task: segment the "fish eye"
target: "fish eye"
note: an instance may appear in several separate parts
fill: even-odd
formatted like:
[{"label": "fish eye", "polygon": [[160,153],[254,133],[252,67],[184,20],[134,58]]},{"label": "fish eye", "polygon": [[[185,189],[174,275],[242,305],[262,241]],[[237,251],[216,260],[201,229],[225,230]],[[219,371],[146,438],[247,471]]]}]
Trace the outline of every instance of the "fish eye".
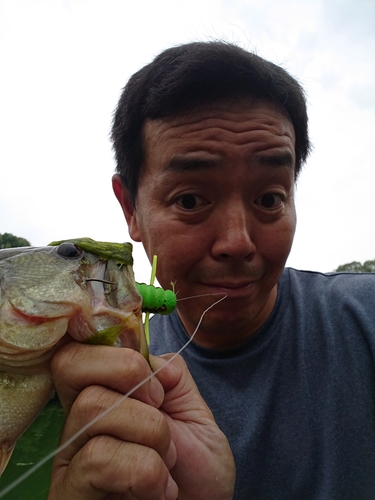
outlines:
[{"label": "fish eye", "polygon": [[82,250],[74,245],[73,243],[63,243],[58,246],[57,250],[57,254],[61,256],[62,257],[72,259],[78,259],[82,254]]}]

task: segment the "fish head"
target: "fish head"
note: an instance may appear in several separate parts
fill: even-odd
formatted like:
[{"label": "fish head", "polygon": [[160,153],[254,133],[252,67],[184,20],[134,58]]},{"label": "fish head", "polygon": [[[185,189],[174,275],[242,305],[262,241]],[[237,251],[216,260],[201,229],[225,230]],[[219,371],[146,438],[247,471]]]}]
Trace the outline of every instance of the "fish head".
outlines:
[{"label": "fish head", "polygon": [[78,239],[42,247],[26,247],[0,251],[0,341],[2,345],[1,352],[11,358],[23,361],[41,355],[54,347],[67,332],[74,339],[80,342],[97,343],[132,347],[147,355],[147,348],[144,338],[142,319],[142,299],[136,287],[132,267],[131,244],[114,244],[106,243],[106,252],[100,247],[101,243],[86,239]]}]

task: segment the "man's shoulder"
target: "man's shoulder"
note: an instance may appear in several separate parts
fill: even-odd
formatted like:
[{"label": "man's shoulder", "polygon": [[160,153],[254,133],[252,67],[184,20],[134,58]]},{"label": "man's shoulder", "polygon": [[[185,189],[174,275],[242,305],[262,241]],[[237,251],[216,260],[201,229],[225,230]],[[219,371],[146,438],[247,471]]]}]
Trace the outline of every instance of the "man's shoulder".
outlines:
[{"label": "man's shoulder", "polygon": [[293,316],[297,315],[307,317],[312,321],[320,321],[319,318],[325,317],[325,324],[334,320],[342,322],[349,318],[361,318],[361,323],[367,323],[372,322],[375,315],[375,273],[323,273],[307,271],[303,271],[287,268],[282,277],[280,289],[288,299],[284,307]]},{"label": "man's shoulder", "polygon": [[296,287],[301,289],[305,288],[312,292],[317,290],[322,293],[334,292],[342,292],[348,290],[354,293],[364,291],[375,286],[375,273],[334,272],[326,273],[314,271],[298,270],[291,268],[285,268],[281,281],[287,282],[292,289]]}]

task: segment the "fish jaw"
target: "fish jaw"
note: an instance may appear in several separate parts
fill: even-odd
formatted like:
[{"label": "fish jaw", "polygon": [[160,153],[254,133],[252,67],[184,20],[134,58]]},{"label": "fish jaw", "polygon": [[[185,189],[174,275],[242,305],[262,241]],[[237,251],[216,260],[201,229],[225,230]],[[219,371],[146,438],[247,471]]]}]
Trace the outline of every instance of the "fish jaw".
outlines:
[{"label": "fish jaw", "polygon": [[1,359],[11,359],[13,356],[19,360],[27,360],[42,356],[45,352],[50,351],[65,334],[68,326],[68,318],[64,317],[58,318],[43,318],[32,316],[27,316],[19,311],[8,301],[4,301],[0,309],[0,349]]},{"label": "fish jaw", "polygon": [[142,318],[142,299],[136,287],[132,267],[124,265],[119,266],[113,261],[98,260],[94,266],[84,270],[80,269],[80,274],[75,277],[76,281],[86,292],[90,299],[90,307],[82,310],[71,318],[69,322],[68,331],[71,337],[80,342],[128,347],[138,351],[148,358],[148,351],[144,333]]},{"label": "fish jaw", "polygon": [[129,315],[128,314],[125,320],[113,325],[98,331],[86,339],[83,343],[98,345],[112,345],[118,347],[130,348],[139,352],[148,360],[148,348],[145,336],[142,318],[137,314],[133,313]]}]

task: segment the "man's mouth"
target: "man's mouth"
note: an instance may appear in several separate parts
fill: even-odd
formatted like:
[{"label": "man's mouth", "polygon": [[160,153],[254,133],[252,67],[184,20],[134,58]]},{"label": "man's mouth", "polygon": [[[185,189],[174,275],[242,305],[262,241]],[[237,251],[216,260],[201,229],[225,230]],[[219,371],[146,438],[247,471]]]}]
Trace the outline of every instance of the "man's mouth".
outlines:
[{"label": "man's mouth", "polygon": [[237,299],[244,298],[248,298],[253,292],[253,287],[256,281],[245,280],[238,281],[236,280],[222,280],[224,281],[205,282],[203,284],[210,293],[215,294],[225,294],[229,298]]},{"label": "man's mouth", "polygon": [[249,287],[253,284],[253,281],[221,281],[219,282],[215,282],[203,283],[207,286],[216,288],[220,288],[233,289],[233,290],[238,289]]}]

